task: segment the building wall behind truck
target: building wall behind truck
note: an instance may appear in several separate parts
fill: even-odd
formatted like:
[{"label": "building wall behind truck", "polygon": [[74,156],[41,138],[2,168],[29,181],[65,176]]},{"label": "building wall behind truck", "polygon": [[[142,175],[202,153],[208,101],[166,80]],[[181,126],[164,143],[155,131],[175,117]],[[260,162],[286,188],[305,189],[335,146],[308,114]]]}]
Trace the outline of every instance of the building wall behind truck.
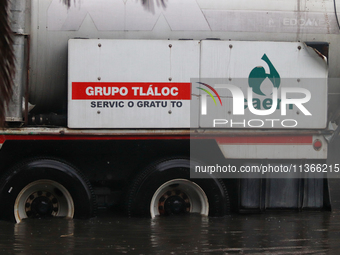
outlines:
[{"label": "building wall behind truck", "polygon": [[[30,102],[36,105],[35,112],[53,112],[65,113],[67,105],[67,41],[72,38],[131,39],[195,39],[218,38],[224,40],[271,41],[315,41],[330,42],[329,63],[329,78],[340,78],[340,73],[337,67],[340,63],[340,46],[337,42],[339,30],[336,20],[332,1],[295,1],[291,0],[282,2],[263,0],[255,3],[250,0],[239,2],[231,1],[220,1],[192,0],[184,1],[174,0],[166,2],[166,7],[155,5],[149,9],[144,8],[139,1],[82,0],[74,2],[69,9],[60,0],[31,0],[31,43]],[[330,79],[329,84],[329,96],[330,114],[337,108],[340,101],[338,84],[336,80]]]}]

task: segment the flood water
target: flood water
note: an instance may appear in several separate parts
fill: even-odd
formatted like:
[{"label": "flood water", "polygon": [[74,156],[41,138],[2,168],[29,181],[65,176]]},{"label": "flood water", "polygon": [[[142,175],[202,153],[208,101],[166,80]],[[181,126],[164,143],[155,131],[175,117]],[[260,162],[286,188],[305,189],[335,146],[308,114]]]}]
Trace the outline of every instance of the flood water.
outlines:
[{"label": "flood water", "polygon": [[76,220],[56,219],[38,220],[40,219],[26,220],[18,224],[13,224],[6,222],[0,222],[1,231],[0,236],[0,254],[116,254],[120,253],[127,254],[243,254],[247,253],[258,254],[334,254],[340,253],[340,210],[332,212],[291,212],[269,213],[253,215],[233,215],[220,218],[212,218],[197,216],[158,218],[154,220],[113,216],[106,214],[90,220]]},{"label": "flood water", "polygon": [[[182,217],[169,217],[152,219],[138,218],[130,218],[114,215],[104,211],[99,213],[98,217],[88,220],[46,219],[42,220],[36,219],[25,220],[18,224],[0,221],[0,254],[132,254],[340,254],[340,179],[330,179],[330,187],[333,212],[307,211],[300,212],[294,211],[266,212],[262,214],[234,214],[220,218],[202,217],[198,215],[193,215]],[[328,162],[338,161],[340,150],[331,146],[332,152]]]}]

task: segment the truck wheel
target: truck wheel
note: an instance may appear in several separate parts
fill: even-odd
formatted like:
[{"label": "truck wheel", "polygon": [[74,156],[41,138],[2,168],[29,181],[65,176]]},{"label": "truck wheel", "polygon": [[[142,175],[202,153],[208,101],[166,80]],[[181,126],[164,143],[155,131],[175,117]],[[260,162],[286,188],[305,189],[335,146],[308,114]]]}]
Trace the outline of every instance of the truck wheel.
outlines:
[{"label": "truck wheel", "polygon": [[129,216],[151,216],[151,217],[192,213],[198,213],[207,216],[224,216],[230,209],[229,200],[227,190],[224,184],[221,180],[211,178],[190,180],[190,161],[187,159],[173,159],[158,163],[148,168],[136,177],[128,193],[127,202],[127,210]]},{"label": "truck wheel", "polygon": [[94,193],[89,183],[78,170],[71,166],[58,160],[52,159],[36,159],[21,164],[15,167],[6,174],[0,182],[0,203],[3,205],[0,214],[1,219],[13,221],[18,223],[25,218],[64,217],[71,218],[89,218],[94,216],[96,206]]}]

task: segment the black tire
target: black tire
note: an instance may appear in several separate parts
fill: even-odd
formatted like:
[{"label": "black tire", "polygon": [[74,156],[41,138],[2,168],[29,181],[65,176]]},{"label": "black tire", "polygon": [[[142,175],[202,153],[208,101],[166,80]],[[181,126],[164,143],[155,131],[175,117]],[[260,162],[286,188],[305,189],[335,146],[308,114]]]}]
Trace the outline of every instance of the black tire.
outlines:
[{"label": "black tire", "polygon": [[[39,208],[42,199],[48,201],[43,203],[47,206],[45,216],[64,216],[58,213],[63,209],[66,215],[72,215],[72,218],[89,218],[94,216],[96,211],[96,205],[94,193],[89,182],[82,174],[79,170],[70,165],[55,159],[41,158],[43,159],[35,159],[19,164],[6,173],[0,181],[0,202],[2,206],[0,213],[0,218],[6,220],[16,222],[20,222],[22,218],[28,217],[27,214],[31,217],[40,217],[42,213],[36,213],[35,208]],[[45,186],[47,191],[44,191],[42,196],[40,190],[35,192],[35,189],[45,189]],[[15,203],[18,209],[16,215],[14,214]],[[18,211],[24,212],[19,216]],[[28,203],[30,209],[26,209]],[[34,194],[32,197],[29,193]],[[33,198],[28,201],[29,197]],[[39,191],[41,195],[37,195]],[[53,210],[52,214],[49,210]]]},{"label": "black tire", "polygon": [[137,176],[130,187],[127,195],[126,208],[129,216],[135,216],[152,217],[152,213],[150,213],[150,203],[156,191],[164,184],[172,180],[188,180],[196,185],[197,184],[204,192],[208,200],[209,206],[209,216],[223,216],[230,212],[230,205],[227,190],[224,184],[221,180],[212,178],[200,179],[190,179],[190,169],[193,165],[192,161],[190,167],[190,160],[186,159],[172,159],[168,160],[162,161],[147,168]]}]

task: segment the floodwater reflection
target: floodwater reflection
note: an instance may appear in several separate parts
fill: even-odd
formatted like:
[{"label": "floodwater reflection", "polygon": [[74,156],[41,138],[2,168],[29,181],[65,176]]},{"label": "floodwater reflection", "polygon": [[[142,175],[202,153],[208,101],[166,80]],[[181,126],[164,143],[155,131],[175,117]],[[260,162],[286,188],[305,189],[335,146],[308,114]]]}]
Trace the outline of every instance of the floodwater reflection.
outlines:
[{"label": "floodwater reflection", "polygon": [[232,215],[221,218],[210,218],[197,215],[191,215],[180,217],[161,217],[154,219],[129,218],[102,213],[100,217],[88,220],[73,220],[53,218],[44,220],[34,219],[25,220],[18,224],[13,224],[6,222],[0,222],[0,254],[120,254],[200,254],[204,253],[227,254],[259,253],[276,254],[290,254],[294,253],[313,254],[328,254],[340,249],[340,212],[286,212],[249,215]]}]

